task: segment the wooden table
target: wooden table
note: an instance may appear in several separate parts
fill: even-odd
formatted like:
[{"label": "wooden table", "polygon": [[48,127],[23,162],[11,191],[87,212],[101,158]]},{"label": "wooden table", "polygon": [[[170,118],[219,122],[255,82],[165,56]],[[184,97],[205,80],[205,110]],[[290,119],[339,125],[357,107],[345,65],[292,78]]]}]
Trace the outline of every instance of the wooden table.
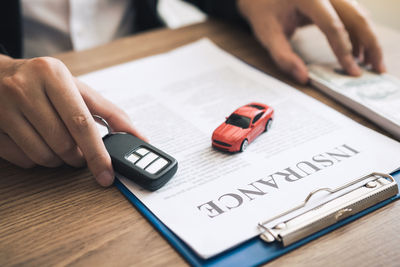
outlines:
[{"label": "wooden table", "polygon": [[[97,184],[87,169],[75,169],[68,167],[50,169],[38,167],[31,170],[19,169],[0,159],[0,266],[19,265],[37,266],[60,265],[89,266],[124,266],[128,265],[145,266],[186,265],[185,261],[174,250],[115,187],[103,188]],[[248,33],[230,25],[215,21],[208,22],[175,30],[163,29],[121,39],[101,47],[81,52],[70,52],[58,56],[70,69],[75,76],[124,62],[164,52],[207,36],[218,45],[229,52],[262,70],[288,83],[369,127],[375,127],[339,104],[307,86],[298,86],[278,72],[265,51]],[[400,203],[392,203],[379,210],[312,242],[270,263],[269,266],[293,265],[316,266],[353,266],[400,265]]]}]

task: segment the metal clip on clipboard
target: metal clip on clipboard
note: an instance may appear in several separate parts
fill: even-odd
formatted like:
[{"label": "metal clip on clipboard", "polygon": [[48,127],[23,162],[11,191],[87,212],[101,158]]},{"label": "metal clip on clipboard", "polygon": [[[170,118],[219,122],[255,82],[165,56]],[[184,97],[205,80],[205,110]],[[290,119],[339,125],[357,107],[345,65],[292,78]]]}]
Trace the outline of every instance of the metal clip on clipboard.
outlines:
[{"label": "metal clip on clipboard", "polygon": [[[322,188],[312,191],[301,204],[266,221],[259,223],[258,225],[262,232],[259,237],[267,243],[276,241],[281,242],[283,246],[287,246],[327,227],[337,222],[398,194],[399,190],[396,182],[391,175],[376,172],[357,179],[344,185],[334,189],[326,188]],[[304,207],[313,195],[321,191],[326,191],[332,194],[338,192],[368,179],[372,179],[363,185],[308,211],[281,222],[272,227],[266,227],[269,223],[284,216],[288,215]]]}]

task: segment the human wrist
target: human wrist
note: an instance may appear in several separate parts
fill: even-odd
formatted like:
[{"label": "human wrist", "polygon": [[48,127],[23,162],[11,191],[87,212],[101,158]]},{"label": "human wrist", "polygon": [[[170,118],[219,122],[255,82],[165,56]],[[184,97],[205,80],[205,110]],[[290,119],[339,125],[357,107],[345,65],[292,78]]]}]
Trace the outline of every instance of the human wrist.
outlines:
[{"label": "human wrist", "polygon": [[255,3],[258,0],[237,0],[236,4],[240,14],[246,19],[249,19],[251,15],[253,8],[254,10]]},{"label": "human wrist", "polygon": [[10,64],[14,59],[6,55],[2,54],[0,54],[0,67],[2,67],[2,66]]},{"label": "human wrist", "polygon": [[0,79],[1,81],[1,77],[5,77],[13,74],[18,68],[18,66],[22,65],[23,64],[25,60],[23,59],[15,59],[9,56],[0,54]]}]

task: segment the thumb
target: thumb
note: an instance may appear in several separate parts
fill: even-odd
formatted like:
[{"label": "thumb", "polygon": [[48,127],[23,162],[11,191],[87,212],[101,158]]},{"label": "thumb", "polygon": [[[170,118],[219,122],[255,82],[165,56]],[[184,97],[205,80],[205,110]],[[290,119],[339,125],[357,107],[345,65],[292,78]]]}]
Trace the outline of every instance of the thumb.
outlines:
[{"label": "thumb", "polygon": [[126,132],[132,134],[145,141],[148,141],[148,139],[136,130],[131,121],[128,115],[120,108],[110,101],[105,98],[97,92],[84,83],[75,78],[74,79],[75,83],[79,90],[89,110],[92,114],[98,115],[105,119],[114,131],[122,132]]}]

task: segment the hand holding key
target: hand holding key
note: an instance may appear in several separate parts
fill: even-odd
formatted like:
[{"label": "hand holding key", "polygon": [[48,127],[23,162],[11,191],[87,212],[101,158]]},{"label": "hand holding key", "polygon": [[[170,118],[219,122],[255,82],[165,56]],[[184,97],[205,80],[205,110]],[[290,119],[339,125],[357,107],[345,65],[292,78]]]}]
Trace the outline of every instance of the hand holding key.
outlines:
[{"label": "hand holding key", "polygon": [[142,138],[132,125],[126,113],[83,83],[73,77],[65,65],[59,60],[47,57],[22,60],[16,60],[0,54],[0,157],[14,164],[24,168],[28,168],[38,165],[49,167],[55,167],[66,164],[76,167],[82,166],[86,163],[98,182],[105,187],[113,183],[114,175],[110,157],[105,148],[94,121],[91,113],[100,115],[106,119],[114,130],[128,132]]}]

